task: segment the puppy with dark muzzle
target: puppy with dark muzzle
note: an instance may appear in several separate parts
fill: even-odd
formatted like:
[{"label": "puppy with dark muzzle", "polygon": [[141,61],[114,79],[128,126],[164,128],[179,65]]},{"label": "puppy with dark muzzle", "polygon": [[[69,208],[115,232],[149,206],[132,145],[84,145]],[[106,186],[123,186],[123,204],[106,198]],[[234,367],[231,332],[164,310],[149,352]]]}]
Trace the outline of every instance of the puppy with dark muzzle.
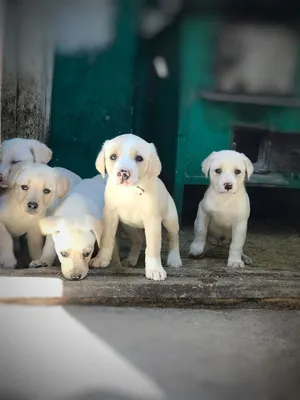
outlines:
[{"label": "puppy with dark muzzle", "polygon": [[19,237],[26,233],[29,252],[30,256],[33,260],[39,258],[42,252],[43,242],[43,237],[40,231],[39,224],[39,220],[44,217],[49,212],[51,213],[68,192],[81,178],[72,172],[62,168],[52,168],[46,165],[37,163],[29,163],[18,169],[11,180],[10,186],[5,193],[0,199],[0,221],[2,234],[1,238],[0,261],[0,266],[7,267],[15,267],[17,262],[14,255],[12,238]]},{"label": "puppy with dark muzzle", "polygon": [[251,259],[243,253],[243,247],[246,239],[248,218],[250,214],[250,204],[248,195],[245,189],[244,181],[246,177],[249,179],[253,172],[253,166],[251,162],[244,154],[229,150],[222,150],[224,151],[214,152],[202,162],[202,170],[206,177],[209,175],[210,183],[209,187],[205,193],[203,200],[199,204],[197,216],[194,225],[194,239],[190,247],[189,255],[193,257],[200,257],[204,252],[208,236],[218,240],[231,240],[227,267],[244,267],[244,264],[251,264]]}]

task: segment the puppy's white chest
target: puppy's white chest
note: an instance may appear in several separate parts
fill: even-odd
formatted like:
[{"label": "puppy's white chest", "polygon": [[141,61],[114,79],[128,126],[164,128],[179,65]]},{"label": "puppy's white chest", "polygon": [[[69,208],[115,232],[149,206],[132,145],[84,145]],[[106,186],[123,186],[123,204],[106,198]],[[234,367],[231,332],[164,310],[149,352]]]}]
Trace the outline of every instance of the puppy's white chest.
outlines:
[{"label": "puppy's white chest", "polygon": [[26,233],[31,229],[36,226],[37,226],[38,222],[39,221],[35,221],[35,219],[29,220],[25,217],[24,216],[22,220],[15,220],[11,219],[7,225],[6,223],[7,228],[11,234],[12,236],[17,237],[21,236]]},{"label": "puppy's white chest", "polygon": [[136,187],[131,188],[120,188],[124,190],[119,190],[116,197],[114,197],[114,201],[120,220],[124,223],[131,226],[139,228],[143,227],[142,211],[143,201],[142,196]]}]

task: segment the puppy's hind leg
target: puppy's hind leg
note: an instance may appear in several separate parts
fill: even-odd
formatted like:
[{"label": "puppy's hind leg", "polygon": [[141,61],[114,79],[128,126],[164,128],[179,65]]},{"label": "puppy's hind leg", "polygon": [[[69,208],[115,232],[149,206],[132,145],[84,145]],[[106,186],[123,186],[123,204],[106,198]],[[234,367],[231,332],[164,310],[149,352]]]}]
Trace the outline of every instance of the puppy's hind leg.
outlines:
[{"label": "puppy's hind leg", "polygon": [[248,256],[243,253],[241,258],[245,265],[251,265],[252,263],[252,259]]},{"label": "puppy's hind leg", "polygon": [[128,267],[133,266],[133,267],[137,265],[143,243],[143,237],[140,229],[134,228],[124,224],[121,225],[124,230],[128,235],[131,240],[132,243],[129,255],[123,260],[122,265]]},{"label": "puppy's hind leg", "polygon": [[0,223],[0,234],[1,238],[0,245],[0,266],[6,268],[15,268],[17,265],[17,261],[14,254],[13,249],[13,239],[12,237],[4,225],[4,224]]},{"label": "puppy's hind leg", "polygon": [[207,239],[208,228],[209,222],[209,217],[207,213],[203,210],[201,202],[200,203],[198,209],[197,215],[196,219],[194,223],[194,239],[190,247],[189,254],[190,257],[199,257],[203,255]]},{"label": "puppy's hind leg", "polygon": [[182,266],[182,263],[180,255],[179,244],[179,226],[177,212],[174,204],[173,210],[169,214],[163,221],[163,226],[167,229],[168,233],[169,245],[169,251],[168,255],[167,264],[170,268],[171,267],[177,268]]}]

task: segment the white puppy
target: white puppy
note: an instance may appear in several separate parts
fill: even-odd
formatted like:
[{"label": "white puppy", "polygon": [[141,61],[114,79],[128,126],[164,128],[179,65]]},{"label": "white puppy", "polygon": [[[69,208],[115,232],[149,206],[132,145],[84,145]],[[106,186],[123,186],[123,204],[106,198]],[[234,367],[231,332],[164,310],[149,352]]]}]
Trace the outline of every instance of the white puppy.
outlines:
[{"label": "white puppy", "polygon": [[32,139],[14,138],[14,139],[3,140],[1,153],[2,155],[2,159],[0,167],[0,187],[4,188],[9,187],[13,178],[12,167],[18,166],[19,163],[26,162],[47,164],[51,160],[52,156],[52,151],[44,144],[38,140]]},{"label": "white puppy", "polygon": [[229,150],[222,150],[224,151],[214,152],[202,162],[202,170],[206,177],[209,175],[210,179],[210,184],[198,208],[197,217],[194,224],[194,232],[195,236],[190,248],[190,255],[196,257],[203,254],[207,240],[209,236],[218,240],[231,240],[228,262],[228,267],[242,267],[246,264],[251,264],[251,259],[243,253],[243,248],[246,238],[248,220],[250,213],[250,204],[248,195],[245,189],[244,182],[246,176],[249,179],[253,172],[253,167],[251,161],[243,154]]},{"label": "white puppy", "polygon": [[[125,224],[135,228],[145,228],[146,246],[145,272],[148,279],[161,280],[166,279],[166,272],[162,266],[161,259],[162,223],[169,233],[169,253],[167,262],[168,266],[178,267],[182,265],[179,251],[178,222],[177,211],[173,200],[162,182],[158,177],[161,171],[161,164],[154,145],[132,134],[125,134],[105,142],[96,160],[96,169],[104,176],[107,169],[108,177],[105,193],[105,204],[103,218],[103,236],[99,253],[91,262],[91,266],[98,267],[107,267],[111,260],[116,232],[119,220]],[[136,263],[138,257],[134,257]]]},{"label": "white puppy", "polygon": [[61,264],[62,273],[66,279],[77,280],[85,278],[89,269],[89,263],[94,250],[95,241],[97,241],[99,248],[102,231],[102,215],[104,204],[104,194],[106,181],[99,174],[91,179],[84,179],[72,189],[62,203],[58,206],[53,215],[42,219],[39,224],[43,234],[47,235],[46,242],[41,257],[30,264],[31,267],[49,266],[53,265],[57,254]]},{"label": "white puppy", "polygon": [[14,255],[11,237],[19,237],[26,234],[27,238],[29,252],[31,259],[36,259],[41,256],[43,245],[43,238],[38,224],[39,220],[45,216],[47,212],[59,204],[59,199],[61,199],[67,194],[68,190],[81,180],[79,176],[63,168],[52,168],[46,165],[37,163],[23,165],[15,174],[10,187],[0,199],[0,221],[5,227],[1,238],[2,244],[2,250],[0,254],[0,265],[7,267],[14,267],[16,264],[16,259]]}]

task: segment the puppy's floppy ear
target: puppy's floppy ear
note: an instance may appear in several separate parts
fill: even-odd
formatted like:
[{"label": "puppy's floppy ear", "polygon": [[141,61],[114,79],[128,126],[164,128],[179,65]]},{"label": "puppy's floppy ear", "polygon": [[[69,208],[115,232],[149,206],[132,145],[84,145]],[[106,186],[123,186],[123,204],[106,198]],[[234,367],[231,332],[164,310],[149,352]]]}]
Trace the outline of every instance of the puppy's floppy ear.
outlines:
[{"label": "puppy's floppy ear", "polygon": [[91,215],[87,215],[85,219],[85,221],[86,227],[92,231],[96,238],[98,246],[100,249],[100,245],[102,233],[102,221],[95,218]]},{"label": "puppy's floppy ear", "polygon": [[216,152],[214,151],[203,161],[201,165],[202,171],[204,174],[206,178],[207,178],[209,174],[210,168],[212,162],[215,157]]},{"label": "puppy's floppy ear", "polygon": [[96,159],[96,163],[95,164],[96,168],[98,171],[102,176],[103,177],[105,177],[106,163],[105,152],[105,148],[108,142],[109,141],[105,141]]},{"label": "puppy's floppy ear", "polygon": [[48,164],[48,163],[51,159],[53,154],[51,149],[44,144],[45,143],[40,142],[37,140],[32,139],[30,145],[30,150],[33,156],[33,161],[37,163]]},{"label": "puppy's floppy ear", "polygon": [[39,222],[39,226],[42,234],[46,236],[46,235],[50,235],[59,231],[60,227],[61,219],[60,217],[52,216],[48,217],[46,217],[41,219]]},{"label": "puppy's floppy ear", "polygon": [[154,144],[152,143],[149,144],[150,148],[150,153],[148,166],[146,174],[147,179],[150,180],[153,178],[157,177],[160,175],[162,167],[160,160],[158,156],[157,151]]},{"label": "puppy's floppy ear", "polygon": [[1,187],[4,188],[12,188],[15,184],[17,180],[17,179],[24,170],[25,169],[23,166],[23,168],[19,166],[16,164],[14,164],[11,168],[8,176],[6,184],[1,184]]},{"label": "puppy's floppy ear", "polygon": [[254,171],[253,165],[249,158],[242,153],[240,154],[242,155],[246,168],[247,180],[248,178],[248,181],[253,173],[253,169]]},{"label": "puppy's floppy ear", "polygon": [[68,191],[70,187],[70,182],[68,178],[64,176],[59,176],[61,175],[57,176],[57,197],[60,198],[64,197]]}]

